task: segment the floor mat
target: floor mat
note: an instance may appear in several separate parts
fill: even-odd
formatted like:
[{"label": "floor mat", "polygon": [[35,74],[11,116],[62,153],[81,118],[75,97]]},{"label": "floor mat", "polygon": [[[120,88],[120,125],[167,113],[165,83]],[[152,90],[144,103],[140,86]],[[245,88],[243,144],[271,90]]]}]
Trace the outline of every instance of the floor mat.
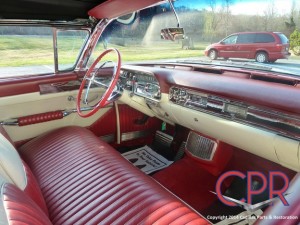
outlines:
[{"label": "floor mat", "polygon": [[184,158],[174,163],[167,168],[153,175],[154,180],[155,179],[164,186],[192,207],[199,212],[211,205],[214,201],[218,200],[216,196],[210,192],[215,190],[216,181],[218,177],[215,176],[203,169],[196,163],[191,159],[185,156]]},{"label": "floor mat", "polygon": [[132,163],[135,166],[143,171],[144,173],[149,174],[167,167],[173,163],[173,161],[170,161],[165,158],[154,151],[148,146],[144,146],[144,147],[139,148],[122,154],[122,156]]}]

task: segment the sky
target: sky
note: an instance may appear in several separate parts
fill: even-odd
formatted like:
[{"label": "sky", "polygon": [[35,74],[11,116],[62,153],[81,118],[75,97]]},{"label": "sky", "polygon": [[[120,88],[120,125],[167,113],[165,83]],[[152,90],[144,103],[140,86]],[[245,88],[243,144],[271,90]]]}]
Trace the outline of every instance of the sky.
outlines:
[{"label": "sky", "polygon": [[[266,10],[270,5],[270,1],[265,1],[261,0],[257,1],[253,0],[254,1],[238,1],[234,4],[232,5],[231,10],[232,14],[236,15],[241,13],[251,15],[256,14],[263,15]],[[282,14],[286,14],[290,13],[292,5],[292,1],[286,0],[274,0],[275,4],[275,8],[278,13],[282,15]],[[245,9],[250,9],[246,11],[245,10]],[[258,1],[259,3],[259,8],[258,5]]]},{"label": "sky", "polygon": [[[230,0],[233,2],[230,9],[231,9],[231,13],[235,15],[241,14],[252,15],[256,14],[261,15],[263,15],[272,1],[275,3],[276,12],[282,15],[283,14],[288,14],[291,10],[293,0]],[[205,9],[209,10],[208,4],[209,0],[178,0],[175,2],[175,6],[184,5],[185,5],[191,8]],[[218,6],[216,7],[221,7],[222,3],[222,0],[216,0]],[[296,3],[300,1],[296,0]]]}]

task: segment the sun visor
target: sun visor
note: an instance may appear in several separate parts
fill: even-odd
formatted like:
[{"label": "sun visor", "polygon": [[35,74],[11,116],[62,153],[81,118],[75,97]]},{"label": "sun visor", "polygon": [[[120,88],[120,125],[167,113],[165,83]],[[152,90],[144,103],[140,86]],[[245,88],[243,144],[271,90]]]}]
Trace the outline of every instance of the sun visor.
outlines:
[{"label": "sun visor", "polygon": [[155,4],[156,4],[163,1],[159,0],[142,0],[144,1],[138,0],[108,0],[103,3],[95,7],[88,11],[88,15],[94,17],[98,19],[102,19],[105,18],[110,19],[125,15],[130,13]]}]

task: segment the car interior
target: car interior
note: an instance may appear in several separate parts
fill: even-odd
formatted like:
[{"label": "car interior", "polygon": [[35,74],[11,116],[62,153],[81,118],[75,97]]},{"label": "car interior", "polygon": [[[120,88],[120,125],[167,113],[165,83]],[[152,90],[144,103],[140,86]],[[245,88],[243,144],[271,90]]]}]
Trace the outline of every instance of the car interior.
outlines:
[{"label": "car interior", "polygon": [[[28,24],[38,26],[47,21],[49,27],[65,29],[64,20],[68,27],[83,27],[90,30],[90,34],[73,70],[32,76],[6,77],[0,79],[0,224],[133,224],[190,224],[299,224],[300,220],[300,115],[300,77],[288,75],[280,72],[185,62],[168,62],[158,61],[123,63],[122,48],[108,48],[95,56],[92,63],[88,62],[102,33],[117,18],[139,10],[161,4],[159,0],[129,1],[115,0],[67,0],[63,1],[37,0],[11,1],[5,0],[0,9],[1,24]],[[284,206],[278,197],[272,204],[249,211],[237,204],[233,207],[224,204],[215,192],[220,176],[228,171],[238,171],[246,175],[250,171],[256,171],[264,175],[270,181],[270,172],[275,171],[286,176],[289,181],[286,198],[290,207]],[[257,175],[251,181],[234,175],[223,180],[219,187],[226,199],[244,199],[249,188],[256,193],[252,200],[253,205],[270,200],[270,190],[283,190],[285,183],[281,176],[272,176],[272,185],[264,186],[264,181]],[[168,39],[177,40],[181,29],[170,29],[161,35]],[[244,215],[243,219],[233,219],[238,215]],[[290,220],[284,220],[290,216],[295,216]],[[258,219],[263,218],[283,218],[279,219]],[[109,61],[112,55],[115,62]],[[140,157],[145,160],[141,164]]]}]

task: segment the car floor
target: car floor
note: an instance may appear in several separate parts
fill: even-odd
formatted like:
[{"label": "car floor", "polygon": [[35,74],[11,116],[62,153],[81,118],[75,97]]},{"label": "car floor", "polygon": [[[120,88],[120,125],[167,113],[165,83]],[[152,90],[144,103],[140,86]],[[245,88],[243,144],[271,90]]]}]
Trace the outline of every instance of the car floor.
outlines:
[{"label": "car floor", "polygon": [[[183,158],[164,169],[151,176],[169,190],[180,198],[205,217],[208,215],[228,215],[226,216],[236,215],[244,211],[241,207],[229,207],[220,202],[215,194],[213,194],[217,180],[220,177],[214,175],[205,169],[192,158],[186,155]],[[270,171],[275,170],[284,172],[289,178],[291,180],[295,174],[295,172],[281,166],[272,162],[239,149],[235,149],[233,156],[222,173],[233,170],[238,170],[244,173],[250,170],[256,170],[266,174]],[[246,195],[246,181],[238,178],[230,179],[229,177],[224,183],[221,188],[222,192],[227,196],[239,199]],[[257,197],[258,202],[268,199],[268,195],[264,193]],[[274,186],[275,185],[276,189],[282,188],[282,180],[275,180]],[[255,184],[251,184],[260,188],[262,184],[258,179]],[[220,221],[210,221],[214,223]]]},{"label": "car floor", "polygon": [[192,159],[188,157],[184,157],[184,158],[174,163],[170,166],[165,169],[155,173],[152,177],[173,193],[183,200],[197,211],[200,212],[210,206],[213,202],[217,200],[217,196],[209,191],[215,191],[215,185],[218,177],[213,175],[207,171],[203,169],[198,165]]}]

